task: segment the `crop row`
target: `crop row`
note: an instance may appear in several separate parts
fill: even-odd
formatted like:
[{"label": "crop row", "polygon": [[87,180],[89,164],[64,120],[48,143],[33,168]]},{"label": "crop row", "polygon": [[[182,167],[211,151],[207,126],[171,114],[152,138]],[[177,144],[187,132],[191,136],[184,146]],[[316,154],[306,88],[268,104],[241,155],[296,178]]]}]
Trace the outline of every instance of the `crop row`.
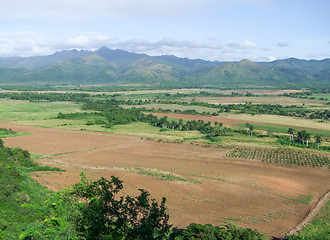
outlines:
[{"label": "crop row", "polygon": [[312,154],[304,152],[297,151],[279,150],[262,149],[242,148],[237,148],[229,152],[226,156],[235,158],[252,159],[258,160],[264,162],[283,164],[292,165],[303,166],[318,167],[322,167],[326,166],[330,169],[330,161],[328,155],[316,154]]}]

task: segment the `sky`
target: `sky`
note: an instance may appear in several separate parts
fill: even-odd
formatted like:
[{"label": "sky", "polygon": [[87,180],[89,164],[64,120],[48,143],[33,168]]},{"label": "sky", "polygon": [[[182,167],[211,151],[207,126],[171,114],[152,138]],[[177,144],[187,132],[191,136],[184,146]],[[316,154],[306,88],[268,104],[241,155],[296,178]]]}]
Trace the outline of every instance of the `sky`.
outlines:
[{"label": "sky", "polygon": [[103,46],[113,49],[120,49],[132,52],[149,54],[153,56],[164,55],[174,55],[178,57],[196,58],[214,61],[236,61],[244,59],[255,61],[270,61],[293,57],[301,59],[322,59],[330,57],[330,0],[165,0],[27,0],[0,0],[0,56],[4,57],[13,56],[31,56],[52,54],[57,51],[74,49],[95,50]]}]

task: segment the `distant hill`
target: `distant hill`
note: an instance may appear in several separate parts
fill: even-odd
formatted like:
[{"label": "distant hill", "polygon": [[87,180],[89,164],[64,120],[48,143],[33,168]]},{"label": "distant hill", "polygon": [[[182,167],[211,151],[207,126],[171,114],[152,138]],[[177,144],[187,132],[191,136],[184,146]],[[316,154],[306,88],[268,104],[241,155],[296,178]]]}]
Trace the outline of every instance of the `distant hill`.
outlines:
[{"label": "distant hill", "polygon": [[113,50],[103,47],[95,51],[81,51],[75,50],[58,52],[47,56],[25,57],[0,57],[0,83],[26,83],[61,84],[86,84],[129,83],[149,83],[165,85],[173,84],[197,86],[212,86],[239,87],[268,86],[286,87],[319,86],[330,87],[330,59],[318,60],[301,60],[292,58],[270,62],[254,62],[247,60],[236,62],[213,62],[197,59],[180,58],[173,56],[153,56],[128,52],[121,50]]}]

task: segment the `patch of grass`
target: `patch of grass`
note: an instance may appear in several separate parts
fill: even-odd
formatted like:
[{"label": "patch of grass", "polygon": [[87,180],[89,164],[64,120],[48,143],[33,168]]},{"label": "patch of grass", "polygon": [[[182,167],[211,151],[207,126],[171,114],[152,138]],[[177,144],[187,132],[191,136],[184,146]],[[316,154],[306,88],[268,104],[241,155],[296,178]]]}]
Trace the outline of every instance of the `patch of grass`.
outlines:
[{"label": "patch of grass", "polygon": [[313,195],[300,195],[299,197],[295,199],[296,198],[287,198],[285,199],[291,200],[295,202],[303,204],[308,205],[313,198]]},{"label": "patch of grass", "polygon": [[29,135],[32,133],[20,132],[15,132],[10,129],[0,128],[0,138],[16,137],[19,136]]},{"label": "patch of grass", "polygon": [[202,138],[203,136],[204,135],[197,131],[181,131],[169,129],[166,131],[160,132],[160,128],[152,126],[147,123],[140,122],[136,122],[134,123],[123,125],[115,125],[112,129],[108,130],[115,133],[128,134],[137,135],[145,137],[160,138],[168,139],[173,140],[182,140],[186,138]]},{"label": "patch of grass", "polygon": [[53,171],[64,172],[66,171],[62,169],[57,167],[45,166],[37,165],[39,166],[34,167],[33,170],[36,171]]},{"label": "patch of grass", "polygon": [[232,136],[220,137],[222,140],[221,144],[222,143],[223,145],[249,147],[260,147],[275,148],[276,138],[266,137],[262,138],[258,138],[254,136],[240,134],[236,133],[232,133]]},{"label": "patch of grass", "polygon": [[201,178],[213,180],[219,181],[227,183],[231,183],[231,182],[225,179],[210,177],[209,177],[202,175],[198,175],[190,174],[190,176],[200,177]]},{"label": "patch of grass", "polygon": [[127,168],[131,171],[144,175],[155,177],[162,180],[171,181],[177,181],[190,182],[197,183],[201,184],[201,183],[195,180],[190,178],[186,178],[179,175],[173,174],[174,173],[160,171],[156,169],[135,168]]},{"label": "patch of grass", "polygon": [[0,121],[16,121],[37,120],[41,120],[45,119],[56,118],[59,112],[67,113],[76,112],[81,112],[81,106],[77,104],[72,103],[50,102],[40,102],[32,103],[28,101],[20,101],[12,100],[0,99]]},{"label": "patch of grass", "polygon": [[[265,123],[261,124],[260,123],[256,124],[251,124],[253,125],[255,129],[266,131],[271,131],[279,133],[287,133],[290,126],[286,125],[276,124],[269,124]],[[318,134],[325,137],[330,137],[330,131],[328,130],[319,129],[302,127],[295,126],[294,129],[297,130],[305,130],[312,134],[313,135],[318,135]],[[245,129],[246,129],[245,124],[246,123],[241,123],[233,125],[241,127]]]},{"label": "patch of grass", "polygon": [[242,222],[243,222],[244,218],[245,217],[239,217],[237,218],[223,218],[227,221]]}]

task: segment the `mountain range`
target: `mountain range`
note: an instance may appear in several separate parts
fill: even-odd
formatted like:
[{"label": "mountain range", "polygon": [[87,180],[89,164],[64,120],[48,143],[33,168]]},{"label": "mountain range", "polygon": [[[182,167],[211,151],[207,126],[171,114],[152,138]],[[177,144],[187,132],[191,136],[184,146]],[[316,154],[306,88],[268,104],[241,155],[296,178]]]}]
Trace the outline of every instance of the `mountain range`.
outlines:
[{"label": "mountain range", "polygon": [[330,87],[330,59],[318,60],[304,60],[292,58],[267,62],[254,62],[247,60],[243,60],[236,62],[228,62],[208,61],[197,59],[180,58],[175,56],[152,56],[128,52],[121,50],[113,50],[103,47],[95,51],[79,50],[67,50],[57,52],[51,55],[30,57],[0,57],[0,84],[84,84],[144,83],[165,85],[235,87],[260,87],[264,86],[283,87],[321,86]]}]

